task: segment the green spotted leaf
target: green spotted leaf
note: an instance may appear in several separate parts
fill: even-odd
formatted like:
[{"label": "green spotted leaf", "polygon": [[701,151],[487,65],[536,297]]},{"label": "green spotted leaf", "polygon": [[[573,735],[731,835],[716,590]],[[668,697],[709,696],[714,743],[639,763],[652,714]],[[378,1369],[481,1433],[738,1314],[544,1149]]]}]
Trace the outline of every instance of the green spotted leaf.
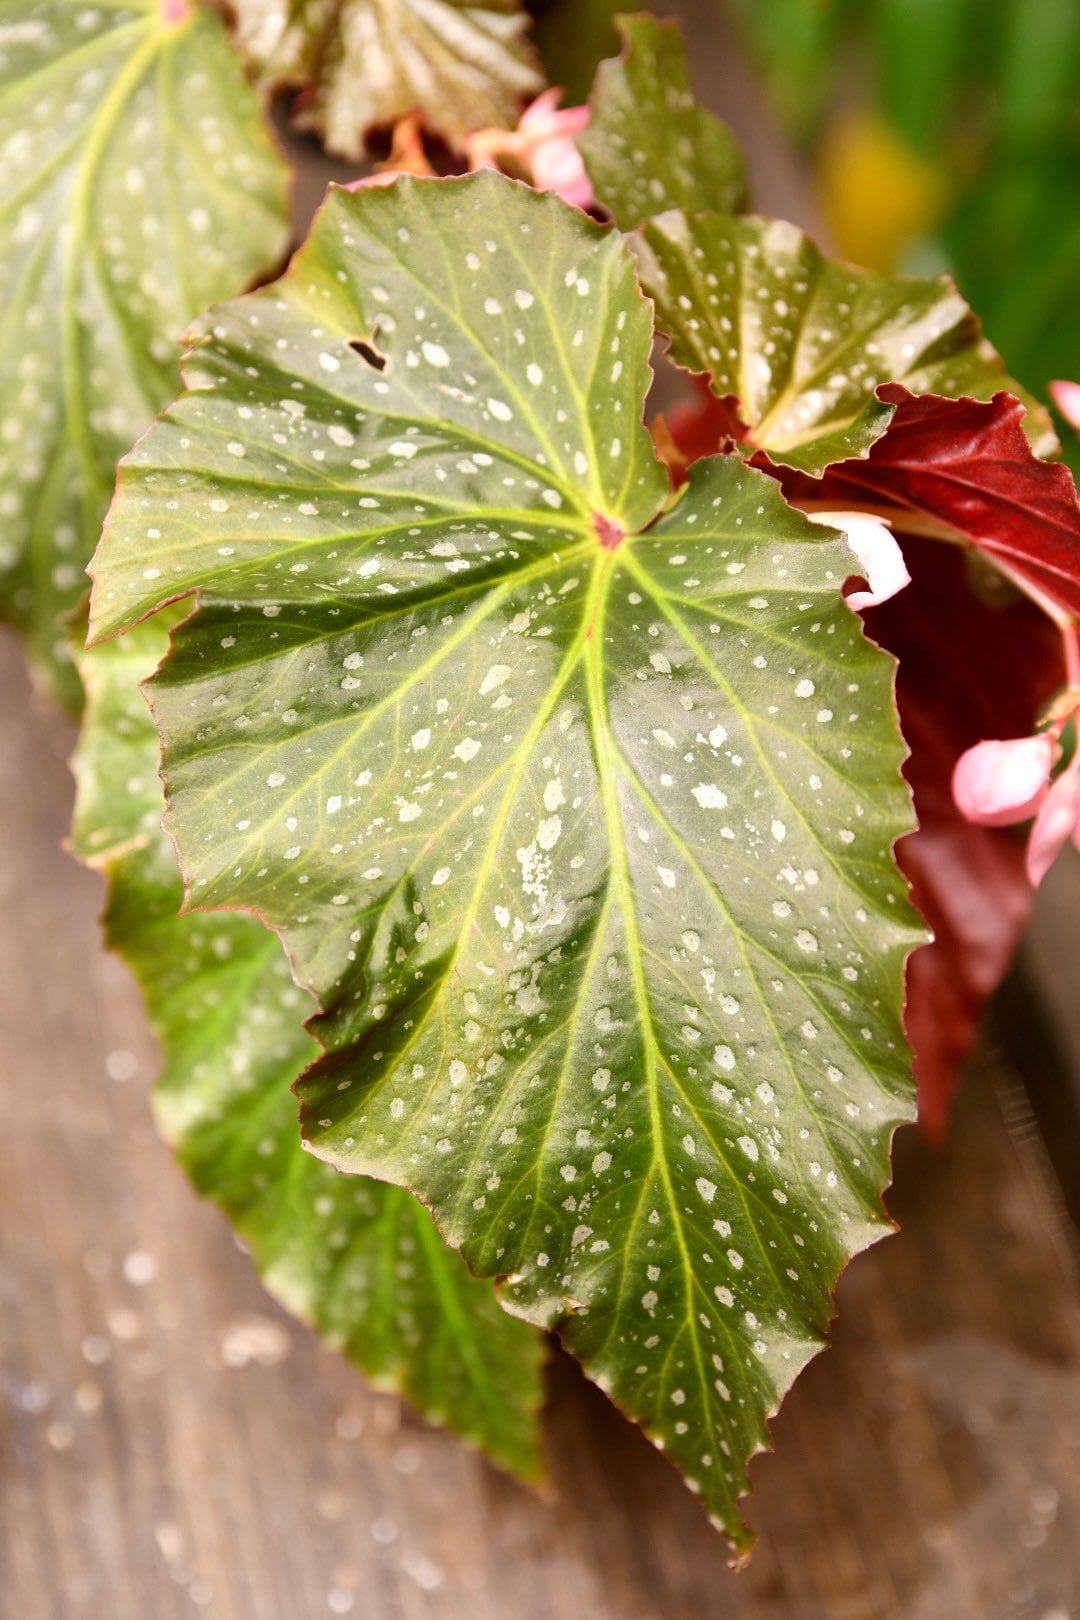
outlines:
[{"label": "green spotted leaf", "polygon": [[695,103],[679,24],[640,16],[617,19],[624,53],[600,65],[592,93],[590,123],[578,142],[596,198],[626,231],[667,210],[739,212],[746,204],[746,187],[742,156],[731,132],[722,121]]},{"label": "green spotted leaf", "polygon": [[876,398],[878,385],[900,381],[913,392],[985,398],[1004,388],[1027,400],[1027,426],[1038,452],[1047,453],[1057,445],[1046,413],[1013,382],[950,278],[891,277],[826,259],[803,232],[783,221],[670,212],[649,221],[634,241],[644,288],[655,301],[657,326],[670,340],[670,354],[678,366],[708,375],[715,394],[735,400],[749,448],[761,449],[775,462],[818,476],[833,462],[864,454],[885,431],[896,408]]},{"label": "green spotted leaf", "polygon": [[853,566],[841,539],[786,506],[776,482],[732,456],[700,461],[680,498],[671,498],[642,422],[652,325],[624,240],[553,198],[486,174],[330,197],[306,246],[277,285],[214,311],[197,330],[186,393],[128,459],[95,567],[94,634],[115,633],[168,597],[199,593],[150,692],[164,740],[170,812],[193,902],[254,907],[282,931],[299,978],[317,993],[324,1054],[299,1087],[307,1143],[333,1165],[413,1186],[477,1273],[501,1276],[508,1310],[561,1333],[591,1373],[677,1460],[733,1542],[748,1541],[736,1504],[771,1411],[826,1333],[832,1285],[846,1258],[881,1234],[891,1131],[913,1108],[900,1013],[903,960],[918,935],[890,850],[911,823],[886,657],[867,642],[839,590]]},{"label": "green spotted leaf", "polygon": [[81,658],[88,702],[76,767],[79,786],[74,834],[77,853],[108,874],[107,937],[137,975],[162,1048],[163,1067],[154,1098],[158,1122],[198,1189],[221,1207],[247,1245],[270,1292],[352,1359],[375,1384],[407,1395],[427,1418],[452,1428],[513,1473],[532,1479],[539,1473],[537,1437],[542,1338],[499,1308],[490,1284],[474,1278],[440,1239],[426,1210],[404,1189],[358,1177],[342,1177],[301,1148],[290,1084],[317,1050],[302,1021],[313,1009],[309,998],[294,985],[278,938],[243,913],[177,915],[184,896],[172,846],[162,832],[157,733],[139,686],[166,652],[169,611]]},{"label": "green spotted leaf", "polygon": [[256,272],[274,263],[285,248],[284,169],[262,127],[260,109],[219,19],[201,10],[168,24],[156,0],[77,4],[69,0],[0,0],[0,612],[25,630],[36,663],[55,693],[70,704],[79,700],[61,616],[75,607],[87,588],[85,572],[112,491],[116,462],[177,389],[178,338],[191,318],[212,301],[243,289]]},{"label": "green spotted leaf", "polygon": [[316,129],[332,149],[351,159],[363,155],[365,130],[390,124],[419,110],[426,124],[455,144],[477,128],[514,126],[524,99],[536,94],[543,82],[526,36],[528,17],[518,0],[232,0],[238,43],[268,81],[292,80],[309,89],[295,119],[300,127]]}]

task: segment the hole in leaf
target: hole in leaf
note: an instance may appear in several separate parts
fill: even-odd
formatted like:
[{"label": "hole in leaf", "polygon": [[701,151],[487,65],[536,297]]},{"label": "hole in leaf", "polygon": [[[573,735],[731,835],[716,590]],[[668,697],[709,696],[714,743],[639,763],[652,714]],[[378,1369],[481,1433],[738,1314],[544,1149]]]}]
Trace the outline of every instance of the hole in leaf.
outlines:
[{"label": "hole in leaf", "polygon": [[379,372],[385,371],[388,363],[388,357],[377,348],[375,341],[378,335],[377,326],[368,339],[355,338],[349,341],[349,348],[354,352],[370,367]]}]

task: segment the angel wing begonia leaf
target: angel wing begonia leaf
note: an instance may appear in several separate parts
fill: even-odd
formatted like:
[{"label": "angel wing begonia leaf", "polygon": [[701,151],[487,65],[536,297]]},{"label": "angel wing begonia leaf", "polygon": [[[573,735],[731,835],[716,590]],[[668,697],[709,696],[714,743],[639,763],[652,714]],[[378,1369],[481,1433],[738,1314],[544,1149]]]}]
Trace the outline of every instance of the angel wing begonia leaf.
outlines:
[{"label": "angel wing begonia leaf", "polygon": [[[876,392],[881,384],[900,382],[911,392],[984,398],[1003,388],[1022,395],[949,278],[892,277],[827,260],[804,233],[786,222],[755,217],[695,216],[676,211],[652,219],[632,238],[645,290],[656,304],[657,327],[670,338],[670,355],[677,365],[709,377],[713,391],[736,407],[746,447],[764,452],[771,461],[818,477],[832,462],[865,455],[887,428],[896,407]],[[1045,410],[1029,400],[1028,429],[1039,452],[1057,445]]]},{"label": "angel wing begonia leaf", "polygon": [[678,24],[643,16],[618,19],[623,55],[600,65],[592,94],[590,123],[578,141],[596,198],[622,228],[630,230],[644,220],[673,208],[734,213],[746,205],[746,185],[742,158],[732,133],[722,121],[696,104],[691,87],[685,49]]},{"label": "angel wing begonia leaf", "polygon": [[476,1279],[439,1237],[428,1214],[406,1190],[366,1178],[342,1177],[301,1148],[291,1082],[316,1051],[302,1024],[312,1002],[293,982],[279,940],[250,916],[238,913],[178,915],[184,893],[171,844],[159,827],[163,809],[156,729],[137,683],[152,672],[167,648],[167,622],[176,609],[81,657],[88,699],[83,735],[75,763],[79,784],[74,836],[77,852],[109,877],[106,936],[136,974],[162,1048],[163,1069],[153,1097],[158,1122],[198,1189],[221,1207],[245,1242],[271,1293],[343,1351],[378,1385],[406,1395],[429,1420],[447,1425],[515,1474],[534,1479],[539,1471],[537,1439],[543,1343],[539,1333],[501,1311],[490,1283]]},{"label": "angel wing begonia leaf", "polygon": [[165,744],[171,824],[195,902],[256,907],[285,937],[297,972],[324,1007],[315,1029],[327,1052],[300,1086],[307,1142],[332,1164],[411,1185],[477,1273],[503,1275],[508,1310],[561,1333],[595,1378],[670,1452],[736,1545],[749,1539],[736,1505],[769,1415],[826,1332],[833,1281],[848,1256],[881,1234],[891,1130],[912,1108],[900,1013],[903,961],[919,933],[890,850],[910,822],[887,659],[868,643],[839,591],[853,564],[839,537],[788,508],[774,480],[730,456],[702,461],[674,506],[642,421],[652,324],[624,241],[558,201],[491,174],[332,196],[284,279],[207,317],[186,370],[191,388],[128,459],[95,570],[95,634],[110,634],[168,597],[198,589],[200,602],[151,688]]},{"label": "angel wing begonia leaf", "polygon": [[295,118],[299,126],[318,130],[333,150],[352,159],[363,155],[365,131],[419,110],[426,124],[454,144],[476,129],[513,126],[524,98],[534,95],[544,83],[526,36],[528,17],[518,0],[233,0],[239,45],[269,81],[291,80],[307,88]]},{"label": "angel wing begonia leaf", "polygon": [[284,169],[263,128],[259,107],[219,19],[196,6],[172,23],[156,0],[76,6],[66,0],[0,0],[0,455],[0,611],[25,631],[38,668],[59,697],[76,704],[78,687],[61,618],[86,591],[85,572],[113,486],[116,461],[177,389],[178,339],[189,320],[209,303],[239,290],[285,248]]}]

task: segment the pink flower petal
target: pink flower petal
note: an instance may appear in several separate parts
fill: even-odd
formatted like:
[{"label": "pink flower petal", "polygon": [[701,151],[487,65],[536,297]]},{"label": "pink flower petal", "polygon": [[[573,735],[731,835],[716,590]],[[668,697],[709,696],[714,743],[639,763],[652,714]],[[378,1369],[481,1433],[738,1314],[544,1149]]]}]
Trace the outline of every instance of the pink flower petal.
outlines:
[{"label": "pink flower petal", "polygon": [[1049,383],[1049,392],[1056,407],[1074,429],[1080,432],[1080,383],[1066,380],[1058,380]]},{"label": "pink flower petal", "polygon": [[580,154],[572,139],[547,140],[537,146],[532,155],[533,182],[538,191],[552,191],[566,202],[582,209],[589,209],[594,203],[593,191]]},{"label": "pink flower petal", "polygon": [[910,582],[910,576],[900,548],[889,528],[881,521],[862,513],[850,511],[814,512],[808,514],[813,521],[842,530],[867,579],[869,589],[853,591],[846,599],[850,607],[857,610],[878,605],[894,596]]},{"label": "pink flower petal", "polygon": [[559,110],[558,105],[562,92],[557,88],[549,88],[534,100],[522,115],[518,125],[518,132],[527,134],[531,137],[544,140],[554,137],[572,137],[580,133],[588,126],[591,109],[587,106],[578,106]]},{"label": "pink flower petal", "polygon": [[1071,765],[1051,787],[1036,817],[1027,849],[1027,871],[1030,882],[1037,887],[1067,841],[1075,835],[1080,811],[1080,772]]},{"label": "pink flower petal", "polygon": [[1038,810],[1047,794],[1048,779],[1054,758],[1055,744],[1050,735],[1040,734],[1011,740],[986,740],[965,751],[956,763],[952,779],[952,793],[957,806],[968,820],[985,826],[1003,826],[1026,820]]}]

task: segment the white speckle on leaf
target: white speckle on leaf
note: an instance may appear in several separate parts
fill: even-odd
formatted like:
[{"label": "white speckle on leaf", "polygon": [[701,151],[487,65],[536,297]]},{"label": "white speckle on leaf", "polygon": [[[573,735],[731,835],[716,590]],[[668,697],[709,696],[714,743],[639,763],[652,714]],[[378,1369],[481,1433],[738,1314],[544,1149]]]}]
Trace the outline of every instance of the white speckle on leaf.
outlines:
[{"label": "white speckle on leaf", "polygon": [[511,667],[503,664],[496,664],[491,666],[483,678],[479,688],[480,695],[486,695],[493,690],[501,686],[509,679],[512,672]]},{"label": "white speckle on leaf", "polygon": [[561,834],[562,828],[561,816],[554,815],[540,822],[537,832],[537,841],[541,849],[548,851],[553,848]]}]

